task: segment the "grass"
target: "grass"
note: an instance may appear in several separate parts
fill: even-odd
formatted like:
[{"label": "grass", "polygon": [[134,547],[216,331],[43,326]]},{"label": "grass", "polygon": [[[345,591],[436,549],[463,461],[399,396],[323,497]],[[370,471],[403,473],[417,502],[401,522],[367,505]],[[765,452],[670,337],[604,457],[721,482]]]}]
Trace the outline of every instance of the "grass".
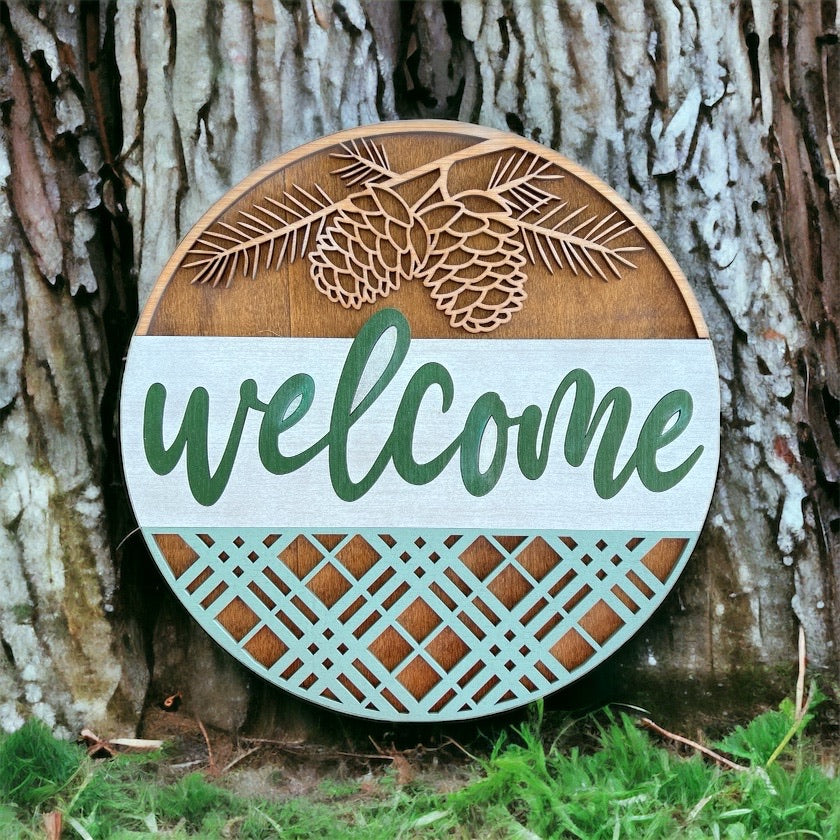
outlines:
[{"label": "grass", "polygon": [[[768,838],[799,837],[840,838],[840,783],[806,761],[807,745],[802,739],[790,748],[789,765],[767,761],[795,721],[782,710],[765,714],[731,736],[752,762],[743,771],[724,770],[696,756],[684,758],[653,744],[629,716],[606,714],[606,721],[597,725],[597,750],[583,754],[578,748],[564,749],[557,742],[546,748],[535,725],[518,728],[516,742],[499,742],[485,766],[485,777],[452,796],[451,804],[465,821],[482,818],[488,825],[508,826],[512,837],[520,825],[537,837],[571,837],[595,840],[621,838]],[[773,742],[766,736],[781,731],[780,739]]]},{"label": "grass", "polygon": [[54,739],[45,725],[33,720],[0,742],[0,838],[44,838],[43,815],[54,810],[64,814],[64,838],[123,840],[130,838],[330,838],[512,838],[585,838],[589,840],[628,838],[759,838],[840,838],[840,780],[829,778],[814,762],[814,746],[804,731],[821,696],[813,690],[805,709],[789,701],[736,729],[715,746],[743,765],[741,770],[725,769],[697,755],[684,756],[656,743],[631,717],[606,710],[546,735],[540,705],[535,706],[533,720],[499,737],[487,756],[472,756],[471,780],[454,793],[439,793],[420,783],[400,784],[397,773],[385,772],[366,782],[325,779],[314,796],[271,799],[240,795],[197,772],[177,779],[166,778],[164,756],[128,757],[93,762],[80,747]]}]

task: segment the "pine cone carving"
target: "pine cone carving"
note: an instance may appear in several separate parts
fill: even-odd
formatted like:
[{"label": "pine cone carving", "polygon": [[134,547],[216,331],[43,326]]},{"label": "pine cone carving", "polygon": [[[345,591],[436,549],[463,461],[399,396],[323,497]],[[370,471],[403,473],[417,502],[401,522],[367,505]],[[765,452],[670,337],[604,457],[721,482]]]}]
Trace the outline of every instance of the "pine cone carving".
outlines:
[{"label": "pine cone carving", "polygon": [[439,309],[448,315],[452,327],[460,327],[470,332],[488,332],[511,319],[513,313],[521,310],[526,294],[523,287],[526,276],[522,270],[526,260],[515,222],[511,220],[509,208],[499,199],[481,191],[468,191],[456,195],[423,210],[419,217],[425,220],[431,231],[428,254],[422,273],[422,279]]},{"label": "pine cone carving", "polygon": [[357,309],[398,289],[402,280],[410,278],[424,258],[428,241],[428,233],[423,222],[414,215],[404,200],[391,188],[371,184],[362,192],[352,198],[352,208],[341,210],[318,239],[316,247],[310,254],[310,274],[317,288],[331,300],[347,308]]}]

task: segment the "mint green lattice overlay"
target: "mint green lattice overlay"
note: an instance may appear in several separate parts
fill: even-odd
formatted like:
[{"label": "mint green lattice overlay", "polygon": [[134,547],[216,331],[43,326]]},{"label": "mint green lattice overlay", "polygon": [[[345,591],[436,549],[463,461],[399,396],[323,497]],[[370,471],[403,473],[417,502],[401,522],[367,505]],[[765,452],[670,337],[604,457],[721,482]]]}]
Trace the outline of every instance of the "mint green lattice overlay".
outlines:
[{"label": "mint green lattice overlay", "polygon": [[[525,538],[509,552],[496,537],[478,530],[396,529],[385,535],[372,528],[349,532],[330,550],[316,535],[334,533],[334,529],[298,530],[240,528],[164,529],[144,528],[144,536],[165,578],[192,615],[218,644],[262,677],[300,697],[343,712],[375,719],[421,721],[462,719],[501,712],[524,704],[567,685],[607,658],[642,626],[670,590],[696,543],[697,534],[682,532],[509,531],[509,535]],[[687,540],[681,554],[664,583],[645,567],[641,559],[665,537]],[[177,534],[199,556],[177,580],[152,534]],[[459,557],[482,535],[499,554],[499,563],[482,581]],[[620,618],[621,626],[601,644],[579,622],[601,600]],[[540,537],[560,558],[539,581],[516,558]],[[279,557],[299,537],[305,538],[323,557],[300,578]],[[357,579],[337,555],[359,536],[381,557]],[[593,652],[581,662],[567,669],[550,650],[572,630]],[[277,637],[282,655],[268,666],[253,658],[247,644],[266,628]],[[463,656],[447,669],[435,658],[443,643],[434,641],[449,626],[463,642]],[[423,638],[415,638],[419,629],[401,615],[420,598],[440,622]],[[309,585],[328,567],[341,595],[330,605],[323,603]],[[509,608],[493,594],[493,583],[500,574],[513,579],[524,596]],[[247,616],[242,637],[236,639],[217,618],[238,598],[236,608]],[[384,664],[374,653],[385,639],[400,661]],[[612,591],[617,584],[636,605],[635,611]],[[422,690],[411,693],[409,676],[421,674]],[[265,573],[268,569],[280,578],[279,587]],[[478,600],[494,614],[492,619],[478,606]],[[502,597],[509,587],[496,587]],[[382,575],[394,571],[383,584]],[[257,588],[273,606],[266,605]]]}]

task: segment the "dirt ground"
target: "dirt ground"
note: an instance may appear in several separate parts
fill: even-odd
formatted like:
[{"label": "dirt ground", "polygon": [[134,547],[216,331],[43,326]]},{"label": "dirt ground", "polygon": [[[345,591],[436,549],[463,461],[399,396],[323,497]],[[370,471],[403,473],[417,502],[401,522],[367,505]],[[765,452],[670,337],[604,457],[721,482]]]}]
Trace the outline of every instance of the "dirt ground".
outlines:
[{"label": "dirt ground", "polygon": [[476,774],[471,748],[486,756],[492,744],[490,739],[480,734],[467,746],[451,738],[434,738],[410,746],[378,741],[372,736],[344,743],[320,743],[293,738],[259,738],[225,732],[203,724],[198,717],[179,711],[171,712],[151,707],[144,715],[139,736],[168,742],[161,770],[174,776],[201,770],[243,796],[258,796],[271,799],[323,794],[324,788],[356,786],[361,794],[376,792],[380,778],[387,774],[399,785],[415,782],[434,792],[447,793],[462,787]]},{"label": "dirt ground", "polygon": [[[382,779],[390,778],[397,785],[415,783],[430,791],[447,794],[464,786],[480,772],[476,760],[487,758],[500,731],[512,722],[495,721],[482,727],[461,728],[461,740],[447,734],[429,733],[409,743],[372,735],[363,733],[328,743],[291,737],[260,738],[221,731],[203,724],[198,717],[183,711],[165,711],[155,706],[145,712],[139,736],[168,742],[160,770],[173,778],[198,770],[239,795],[277,799],[296,797],[321,798],[330,791],[354,791],[357,795],[375,797],[382,793]],[[840,773],[840,735],[831,715],[818,728],[816,747],[823,770],[832,778]],[[707,744],[739,721],[710,719],[706,722],[711,735],[695,721],[694,726],[679,733]],[[595,745],[595,732],[591,721],[580,726],[571,736],[571,742],[585,750]],[[548,713],[543,732],[550,743],[556,733],[556,725],[569,718]],[[693,750],[654,733],[654,740],[686,754]]]}]

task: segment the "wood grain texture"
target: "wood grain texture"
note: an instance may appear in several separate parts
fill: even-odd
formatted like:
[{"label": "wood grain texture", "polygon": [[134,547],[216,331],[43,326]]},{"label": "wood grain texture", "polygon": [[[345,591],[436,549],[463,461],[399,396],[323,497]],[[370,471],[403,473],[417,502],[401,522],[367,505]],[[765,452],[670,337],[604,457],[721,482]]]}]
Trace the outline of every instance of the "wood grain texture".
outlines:
[{"label": "wood grain texture", "polygon": [[331,195],[342,187],[332,155],[340,151],[340,144],[362,137],[381,140],[397,170],[406,171],[482,141],[487,153],[483,172],[472,167],[455,168],[452,191],[477,188],[498,158],[492,154],[518,149],[532,151],[556,161],[565,175],[558,192],[571,209],[583,208],[601,218],[616,209],[642,233],[648,249],[632,255],[639,268],[627,271],[623,279],[604,282],[567,271],[550,274],[542,263],[530,267],[527,283],[528,304],[509,321],[489,334],[493,337],[633,338],[702,337],[708,335],[699,308],[683,275],[653,230],[617,195],[603,196],[605,185],[573,163],[526,141],[472,126],[462,126],[454,136],[433,123],[402,123],[381,130],[355,129],[288,154],[257,170],[210,210],[179,245],[154,288],[137,328],[137,334],[353,336],[374,310],[394,304],[411,314],[412,333],[418,337],[455,337],[466,334],[440,318],[426,289],[417,284],[404,284],[396,294],[353,312],[324,305],[324,298],[309,278],[306,260],[285,264],[282,272],[266,271],[261,263],[255,278],[237,276],[210,289],[190,282],[197,272],[182,267],[201,235],[214,223],[233,225],[240,221],[239,210],[250,212],[268,196],[281,203],[294,186],[320,185]]},{"label": "wood grain texture", "polygon": [[[708,334],[693,293],[664,245],[635,211],[590,173],[548,150],[510,134],[457,123],[418,121],[353,129],[292,151],[256,171],[207,212],[176,250],[151,293],[137,328],[137,335],[354,337],[373,311],[395,305],[406,316],[414,336],[457,339],[483,328],[486,338],[705,338]],[[481,327],[459,321],[433,297],[437,282],[436,242],[447,235],[454,253],[451,275],[465,286],[477,282],[472,260],[497,248],[503,258],[491,281],[513,264],[523,296],[512,311],[505,299]],[[585,248],[587,228],[613,230],[633,262],[609,278],[593,259],[574,262],[572,248]],[[563,245],[562,257],[540,259],[534,254],[544,214],[531,208],[542,203],[572,218],[586,214],[565,228],[582,238]],[[396,616],[396,621],[417,644],[424,642],[443,619],[419,597]],[[333,564],[327,564],[306,585],[324,607],[333,608],[350,589],[349,581]],[[596,602],[579,624],[599,647],[625,622],[603,601]],[[418,701],[441,679],[420,656],[401,666],[396,680]],[[433,218],[437,206],[465,207],[464,201],[477,208],[465,221],[487,238],[465,243]],[[237,643],[257,626],[258,616],[237,596],[215,616]],[[391,628],[370,645],[372,654],[391,671],[411,653],[405,637]],[[498,603],[511,610],[531,588],[510,566],[488,588]],[[596,649],[572,629],[550,651],[569,670],[579,667]],[[643,562],[664,583],[680,557],[686,541],[662,540]],[[503,558],[486,540],[476,540],[461,559],[479,579],[487,578]],[[259,664],[273,663],[288,649],[266,625],[247,642],[247,651]],[[336,560],[357,579],[380,558],[364,540],[353,541]],[[306,540],[298,540],[279,559],[300,578],[314,569],[321,557]],[[530,181],[530,192],[500,202],[495,185],[518,173],[550,172],[552,180]],[[179,538],[158,536],[156,541],[176,577],[187,563]],[[466,644],[456,629],[447,645],[436,635],[435,662],[457,664]],[[531,550],[528,563],[549,569],[560,557],[547,546]],[[502,225],[498,241],[485,231],[482,199]],[[225,589],[221,583],[201,600],[201,607],[208,611]],[[500,622],[494,610],[477,597],[475,605],[491,624]],[[343,612],[341,623],[351,623],[364,597]],[[405,586],[382,604],[387,611],[402,596]],[[351,177],[361,171],[360,182],[348,183],[345,162],[349,157]],[[472,699],[479,700],[494,687],[487,682]],[[341,219],[346,220],[339,249],[335,239]],[[398,244],[405,245],[405,263],[399,263]],[[325,273],[337,264],[346,277]],[[348,672],[343,674],[355,691],[361,689]],[[293,597],[291,607],[312,612]],[[335,248],[332,258],[324,257],[324,248]],[[330,690],[320,696],[336,699]]]}]

